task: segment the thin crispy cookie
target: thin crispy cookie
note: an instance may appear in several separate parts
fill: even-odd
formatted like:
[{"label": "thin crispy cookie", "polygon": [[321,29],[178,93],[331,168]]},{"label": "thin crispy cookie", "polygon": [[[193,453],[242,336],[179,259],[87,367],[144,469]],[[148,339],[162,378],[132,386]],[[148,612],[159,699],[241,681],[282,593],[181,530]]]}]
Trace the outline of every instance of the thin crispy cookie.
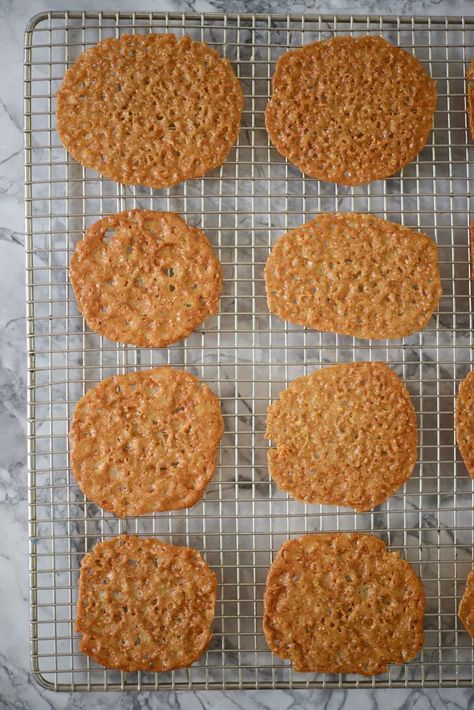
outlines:
[{"label": "thin crispy cookie", "polygon": [[436,244],[424,234],[367,214],[349,213],[325,213],[283,235],[274,245],[265,268],[266,291],[269,311],[283,319],[315,329],[366,338],[400,338],[423,329],[438,306],[442,293]]},{"label": "thin crispy cookie", "polygon": [[373,675],[385,672],[390,663],[405,663],[414,657],[423,645],[424,594],[422,584],[411,566],[396,553],[388,551],[383,541],[371,535],[335,533],[304,535],[283,545],[269,570],[265,591],[263,627],[267,642],[273,652],[281,658],[290,660],[296,672],[353,673]]},{"label": "thin crispy cookie", "polygon": [[76,404],[70,431],[70,455],[72,468],[78,485],[89,500],[120,517],[185,508],[194,505],[202,496],[215,471],[219,443],[223,434],[223,420],[219,401],[209,387],[187,372],[169,367],[161,367],[156,369],[109,377],[90,389]]},{"label": "thin crispy cookie", "polygon": [[89,228],[72,256],[69,272],[77,303],[89,327],[96,332],[114,341],[129,343],[142,347],[162,347],[188,336],[196,326],[208,316],[218,311],[222,280],[220,263],[202,230],[188,226],[177,214],[142,210],[133,210],[104,217]]},{"label": "thin crispy cookie", "polygon": [[471,137],[474,141],[474,58],[470,63],[467,73],[467,91],[468,113],[469,126],[470,130]]},{"label": "thin crispy cookie", "polygon": [[266,109],[265,120],[270,139],[280,154],[298,166],[303,173],[321,180],[349,185],[356,185],[391,176],[413,160],[426,143],[432,127],[436,101],[436,86],[422,65],[414,56],[378,37],[353,37],[345,36],[310,44],[284,54],[278,60],[272,84],[272,95]]},{"label": "thin crispy cookie", "polygon": [[470,636],[474,638],[474,567],[467,577],[465,589],[459,606],[459,612],[458,610],[459,617]]},{"label": "thin crispy cookie", "polygon": [[471,268],[471,279],[473,279],[474,281],[474,221],[471,221],[470,226],[470,246]]},{"label": "thin crispy cookie", "polygon": [[457,443],[469,475],[474,479],[474,370],[468,373],[466,377],[460,385],[456,401],[455,416],[455,426]]},{"label": "thin crispy cookie", "polygon": [[407,389],[394,372],[382,362],[343,364],[325,368],[295,380],[268,409],[266,438],[271,440],[275,447],[268,450],[268,462],[270,473],[278,487],[303,502],[350,506],[359,511],[371,510],[394,494],[410,477],[416,462],[417,444],[416,415]]},{"label": "thin crispy cookie", "polygon": [[186,547],[177,547],[155,539],[122,535],[97,544],[81,561],[76,629],[83,634],[80,644],[80,650],[105,667],[131,672],[139,670],[161,672],[189,666],[200,657],[209,645],[216,598],[217,581],[214,573],[196,550]]},{"label": "thin crispy cookie", "polygon": [[243,101],[240,84],[229,62],[204,43],[194,41],[186,36],[177,39],[173,34],[139,34],[105,39],[84,53],[67,72],[58,93],[57,130],[64,147],[81,165],[98,170],[101,174],[118,182],[133,185],[139,184],[159,189],[202,175],[223,163],[238,137]]}]

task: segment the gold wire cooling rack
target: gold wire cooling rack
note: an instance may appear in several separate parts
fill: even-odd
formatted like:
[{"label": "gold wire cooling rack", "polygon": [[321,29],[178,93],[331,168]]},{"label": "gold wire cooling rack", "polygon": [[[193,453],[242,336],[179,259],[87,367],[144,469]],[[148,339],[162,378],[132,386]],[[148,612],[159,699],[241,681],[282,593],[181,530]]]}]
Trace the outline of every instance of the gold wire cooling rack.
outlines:
[{"label": "gold wire cooling rack", "polygon": [[[471,641],[455,614],[472,561],[474,531],[472,485],[454,444],[453,409],[457,384],[471,368],[472,326],[468,236],[472,182],[466,114],[465,68],[473,55],[474,18],[147,13],[50,11],[37,15],[27,25],[25,55],[26,221],[30,546],[32,672],[41,685],[54,690],[160,689],[467,686],[473,683],[474,656]],[[233,62],[247,99],[239,142],[225,165],[202,178],[160,191],[115,184],[76,164],[63,150],[55,130],[56,92],[67,67],[88,47],[108,36],[150,31],[184,33],[207,42]],[[289,48],[337,34],[378,34],[416,54],[437,81],[438,101],[434,132],[425,150],[398,176],[351,189],[306,178],[270,147],[262,119],[276,59]],[[416,660],[375,678],[297,673],[269,652],[261,630],[262,600],[266,571],[278,547],[290,537],[317,530],[373,531],[413,564],[423,580],[427,597],[426,643]],[[68,465],[68,425],[76,400],[100,378],[164,363],[186,368],[210,383],[222,401],[226,425],[218,470],[202,501],[190,510],[119,520],[86,501],[75,484]],[[372,513],[358,514],[334,507],[301,504],[276,491],[268,476],[264,435],[266,405],[295,377],[333,362],[384,360],[406,381],[416,407],[420,432],[419,463],[412,478],[398,494]],[[426,232],[438,243],[444,292],[439,312],[424,331],[399,341],[367,341],[292,327],[267,313],[262,271],[272,242],[285,231],[322,211],[364,210]],[[161,351],[113,344],[87,330],[74,302],[66,271],[71,253],[84,228],[104,214],[137,207],[176,211],[208,234],[223,264],[224,284],[221,312],[183,342]],[[124,673],[103,669],[79,653],[74,621],[80,558],[100,539],[125,531],[151,535],[200,549],[219,576],[219,597],[211,647],[194,667],[166,674]]]}]

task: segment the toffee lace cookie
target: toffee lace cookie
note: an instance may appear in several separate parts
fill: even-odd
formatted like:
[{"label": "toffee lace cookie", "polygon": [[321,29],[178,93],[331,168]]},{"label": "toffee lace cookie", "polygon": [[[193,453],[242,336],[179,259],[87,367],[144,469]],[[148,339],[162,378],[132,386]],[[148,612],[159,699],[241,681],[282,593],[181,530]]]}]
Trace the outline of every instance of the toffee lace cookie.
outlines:
[{"label": "toffee lace cookie", "polygon": [[458,614],[466,630],[473,639],[474,637],[474,567],[467,577],[465,589],[459,606]]},{"label": "toffee lace cookie", "polygon": [[131,672],[139,670],[161,672],[189,666],[200,657],[209,645],[216,598],[217,583],[216,576],[199,553],[191,548],[174,546],[156,539],[125,535],[121,535],[99,543],[81,560],[76,625],[76,630],[81,633],[80,650],[105,667]]},{"label": "toffee lace cookie", "polygon": [[70,431],[70,456],[72,469],[77,483],[87,498],[106,510],[120,517],[191,507],[201,498],[215,471],[219,444],[223,434],[223,420],[219,400],[209,387],[188,372],[168,367],[109,377],[92,387],[75,405]]},{"label": "toffee lace cookie", "polygon": [[285,320],[318,330],[349,335],[361,338],[390,339],[401,338],[424,328],[438,306],[442,293],[436,245],[429,237],[422,233],[368,214],[350,213],[323,213],[279,238],[272,249],[265,268],[265,279],[268,307],[270,311]]},{"label": "toffee lace cookie", "polygon": [[353,507],[358,511],[371,510],[394,494],[411,476],[416,462],[417,446],[416,414],[407,387],[385,363],[366,363],[335,364],[294,380],[268,408],[266,438],[271,439],[274,447],[268,450],[268,462],[270,474],[278,487],[300,501]]},{"label": "toffee lace cookie", "polygon": [[69,273],[78,306],[90,328],[113,341],[129,343],[141,347],[163,347],[188,336],[206,317],[217,313],[222,285],[221,265],[203,231],[189,225],[176,214],[138,209],[104,217],[90,227],[77,245],[70,264]]},{"label": "toffee lace cookie", "polygon": [[470,131],[471,137],[474,141],[474,58],[470,63],[468,68],[467,75],[467,106],[469,127]]},{"label": "toffee lace cookie", "polygon": [[82,54],[66,74],[58,93],[57,130],[64,147],[83,166],[97,170],[104,176],[121,183],[161,189],[191,178],[199,177],[224,163],[238,136],[243,105],[243,96],[240,84],[229,62],[203,42],[197,42],[186,36],[179,38],[171,34],[139,34],[105,39]]},{"label": "toffee lace cookie", "polygon": [[391,663],[402,664],[414,658],[424,643],[423,621],[425,604],[423,587],[412,567],[395,552],[390,552],[383,541],[372,535],[336,533],[308,534],[283,544],[268,572],[265,592],[263,629],[270,649],[281,658],[290,660],[296,672],[356,673],[368,676],[385,672]]},{"label": "toffee lace cookie", "polygon": [[456,400],[455,415],[455,427],[457,443],[467,470],[472,479],[474,476],[474,370],[472,370],[466,376],[460,385]]},{"label": "toffee lace cookie", "polygon": [[321,180],[349,185],[358,185],[391,176],[413,160],[426,143],[432,128],[436,101],[436,86],[420,62],[411,54],[377,36],[354,37],[344,36],[313,43],[285,53],[278,59],[272,82],[272,94],[265,113],[265,122],[271,141],[280,154],[299,167],[303,173]]}]

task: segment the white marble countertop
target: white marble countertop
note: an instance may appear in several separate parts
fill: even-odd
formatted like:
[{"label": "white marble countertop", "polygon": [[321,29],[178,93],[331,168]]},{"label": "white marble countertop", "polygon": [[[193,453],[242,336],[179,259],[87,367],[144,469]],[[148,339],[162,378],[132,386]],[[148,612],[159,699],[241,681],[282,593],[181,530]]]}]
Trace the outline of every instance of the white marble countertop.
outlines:
[{"label": "white marble countertop", "polygon": [[20,708],[115,707],[119,708],[178,707],[183,709],[215,707],[270,708],[281,710],[293,707],[357,710],[380,707],[389,710],[393,708],[465,708],[474,706],[474,690],[467,690],[289,691],[259,691],[104,694],[53,694],[38,687],[29,672],[28,620],[26,447],[25,439],[26,377],[24,301],[22,87],[23,33],[26,22],[31,16],[45,9],[110,9],[212,11],[337,12],[399,14],[474,14],[474,0],[372,0],[348,5],[347,0],[284,0],[276,4],[266,0],[133,0],[85,0],[81,2],[32,0],[0,0],[0,46],[2,50],[2,78],[0,82],[0,235],[1,247],[0,270],[0,530],[1,547],[0,559],[0,708]]}]

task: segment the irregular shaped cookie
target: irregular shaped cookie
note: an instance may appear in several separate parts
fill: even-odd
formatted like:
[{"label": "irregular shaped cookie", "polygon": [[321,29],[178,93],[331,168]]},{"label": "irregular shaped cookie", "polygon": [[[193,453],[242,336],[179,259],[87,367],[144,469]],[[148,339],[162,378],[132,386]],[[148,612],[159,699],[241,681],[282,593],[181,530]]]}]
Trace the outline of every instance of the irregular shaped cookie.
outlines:
[{"label": "irregular shaped cookie", "polygon": [[279,238],[272,250],[265,268],[266,291],[269,311],[283,319],[315,329],[350,335],[360,338],[400,338],[420,330],[425,326],[438,306],[442,293],[436,245],[424,234],[370,215],[354,213],[324,213]]},{"label": "irregular shaped cookie", "polygon": [[268,450],[268,462],[270,473],[277,486],[297,500],[306,502],[350,506],[359,511],[371,510],[395,493],[410,477],[416,462],[417,444],[416,415],[407,389],[394,372],[384,363],[365,363],[343,364],[324,368],[309,375],[298,378],[268,408],[266,438],[271,440],[275,447]]},{"label": "irregular shaped cookie", "polygon": [[436,86],[422,65],[415,57],[380,37],[356,37],[344,36],[318,42],[287,52],[278,59],[272,83],[272,95],[265,112],[266,127],[272,142],[280,154],[298,166],[303,173],[321,180],[349,185],[358,185],[391,176],[413,160],[426,143],[432,128],[436,101]]},{"label": "irregular shaped cookie", "polygon": [[474,479],[474,371],[470,371],[460,385],[456,400],[455,415],[455,426],[457,443],[467,470],[470,476]]},{"label": "irregular shaped cookie", "polygon": [[120,183],[143,185],[158,189],[170,186],[185,180],[202,176],[225,161],[238,136],[243,105],[243,96],[240,84],[229,62],[204,43],[194,41],[185,35],[179,39],[171,34],[139,34],[105,39],[81,55],[67,72],[58,93],[57,130],[64,147],[80,163]]},{"label": "irregular shaped cookie", "polygon": [[189,666],[200,657],[209,645],[216,598],[217,581],[214,573],[196,550],[186,547],[177,547],[155,539],[126,535],[121,535],[99,543],[82,559],[79,583],[76,630],[83,634],[79,649],[105,667],[131,672],[140,670],[161,672]]},{"label": "irregular shaped cookie", "polygon": [[465,589],[459,606],[459,617],[470,636],[474,638],[474,567],[467,577]]},{"label": "irregular shaped cookie", "polygon": [[162,347],[188,336],[196,326],[208,316],[218,312],[222,280],[220,263],[202,230],[189,226],[175,213],[133,210],[104,217],[90,227],[77,245],[71,260],[69,273],[78,306],[90,328],[113,341],[129,343],[142,347]]},{"label": "irregular shaped cookie", "polygon": [[160,368],[109,377],[90,389],[75,406],[70,432],[70,454],[71,464],[77,483],[87,498],[118,517],[185,508],[194,505],[202,496],[215,471],[219,443],[223,434],[223,419],[219,401],[209,387],[187,372],[169,367]]},{"label": "irregular shaped cookie", "polygon": [[471,279],[473,279],[474,281],[474,219],[470,224],[470,247],[471,269]]},{"label": "irregular shaped cookie", "polygon": [[414,657],[423,645],[424,592],[420,580],[409,564],[400,558],[398,553],[388,551],[383,541],[371,535],[335,533],[310,534],[285,543],[279,551],[268,573],[264,601],[264,632],[268,645],[278,657],[290,660],[296,672],[354,673],[372,675],[385,672],[390,663],[405,663]]},{"label": "irregular shaped cookie", "polygon": [[474,141],[474,58],[470,63],[468,68],[467,75],[467,104],[468,120],[471,137]]}]

